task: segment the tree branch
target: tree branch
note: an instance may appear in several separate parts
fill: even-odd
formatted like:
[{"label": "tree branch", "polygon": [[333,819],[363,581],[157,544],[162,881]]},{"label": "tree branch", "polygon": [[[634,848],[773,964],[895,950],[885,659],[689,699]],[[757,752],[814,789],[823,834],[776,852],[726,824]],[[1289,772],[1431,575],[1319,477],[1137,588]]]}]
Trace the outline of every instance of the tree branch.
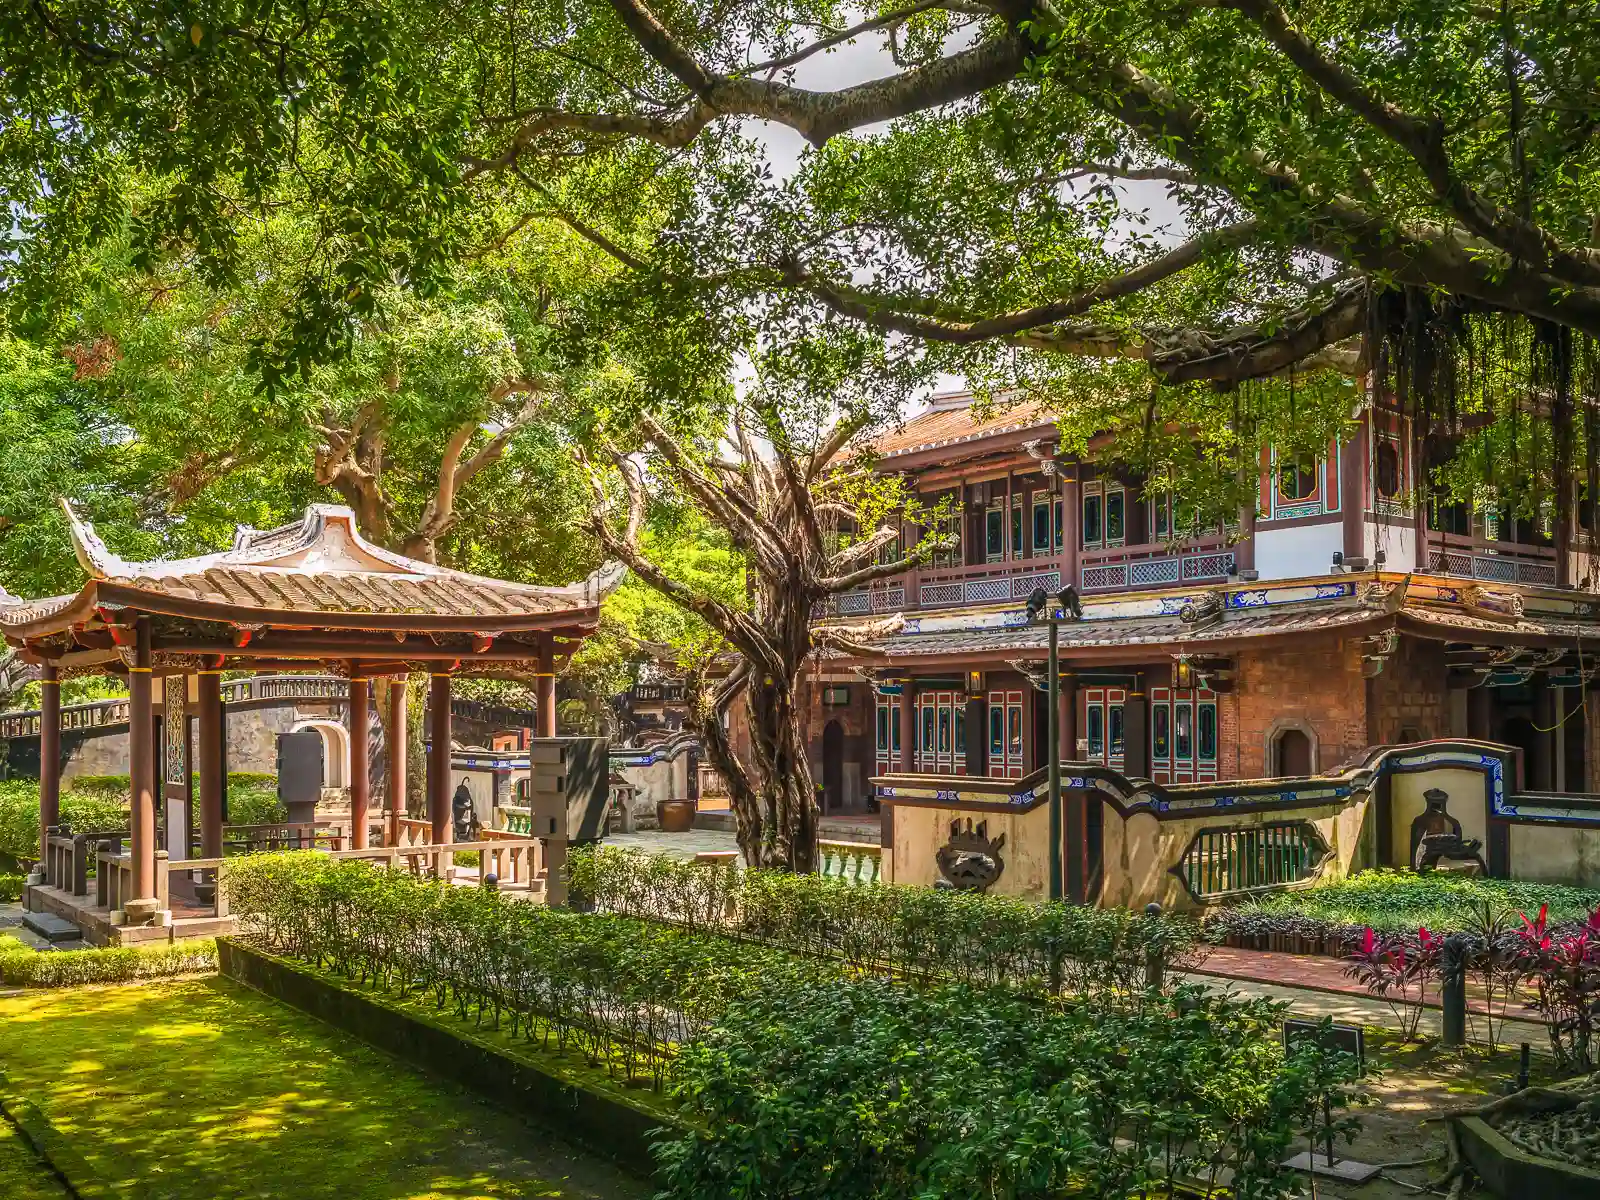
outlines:
[{"label": "tree branch", "polygon": [[788,563],[788,552],[782,534],[752,505],[739,496],[735,490],[717,482],[699,470],[676,440],[649,413],[640,416],[641,427],[671,467],[685,488],[725,525],[729,532],[770,570],[781,573]]},{"label": "tree branch", "polygon": [[752,634],[743,616],[715,599],[670,576],[637,548],[645,504],[643,483],[636,462],[618,455],[616,461],[629,498],[628,517],[621,537],[611,528],[610,519],[612,505],[591,466],[579,456],[586,468],[595,503],[586,523],[609,555],[620,560],[652,587],[686,610],[697,615],[743,651]]},{"label": "tree branch", "polygon": [[1164,152],[1195,171],[1204,183],[1213,181],[1239,194],[1242,185],[1224,180],[1210,163],[1224,163],[1230,171],[1243,167],[1255,174],[1248,190],[1298,208],[1304,228],[1299,245],[1366,272],[1388,274],[1395,282],[1445,289],[1591,333],[1600,334],[1600,289],[1573,288],[1548,275],[1508,264],[1501,249],[1435,224],[1398,222],[1365,209],[1350,198],[1307,186],[1293,169],[1250,147],[1212,145],[1202,113],[1131,63],[1108,60],[1092,45],[1081,43],[1055,57],[1064,84],[1131,129],[1164,147]]},{"label": "tree branch", "polygon": [[708,74],[636,0],[612,0],[621,18],[648,53],[686,84],[695,98],[683,112],[673,115],[650,116],[541,109],[529,113],[500,154],[490,159],[464,158],[467,177],[509,168],[547,134],[564,131],[604,137],[637,137],[671,149],[685,148],[717,117],[751,117],[786,125],[819,147],[838,134],[975,96],[1017,77],[1026,63],[1027,45],[1011,31],[928,64],[901,73],[833,91],[814,91],[774,81]]},{"label": "tree branch", "polygon": [[864,33],[876,30],[897,27],[919,13],[935,9],[956,9],[949,0],[920,0],[906,8],[884,13],[822,38],[789,55],[765,61],[746,68],[739,74],[752,75],[778,71],[797,64],[819,53],[848,42]]},{"label": "tree branch", "polygon": [[1441,122],[1421,120],[1373,93],[1352,74],[1328,58],[1301,32],[1293,27],[1275,0],[1220,0],[1255,24],[1275,47],[1330,96],[1359,115],[1413,158],[1438,196],[1471,230],[1525,262],[1549,271],[1560,279],[1588,286],[1600,285],[1600,251],[1566,247],[1535,223],[1487,200],[1456,174],[1443,145],[1444,132]]},{"label": "tree branch", "polygon": [[[1082,314],[1096,306],[1136,293],[1193,265],[1211,250],[1238,245],[1258,231],[1258,224],[1252,218],[1203,234],[1121,275],[1110,277],[1076,294],[1043,304],[970,322],[941,322],[939,340],[962,344],[1000,338],[1060,322]],[[787,276],[796,287],[809,288],[811,277],[807,267],[791,259],[783,265]],[[831,290],[840,291],[839,285],[832,285]]]}]

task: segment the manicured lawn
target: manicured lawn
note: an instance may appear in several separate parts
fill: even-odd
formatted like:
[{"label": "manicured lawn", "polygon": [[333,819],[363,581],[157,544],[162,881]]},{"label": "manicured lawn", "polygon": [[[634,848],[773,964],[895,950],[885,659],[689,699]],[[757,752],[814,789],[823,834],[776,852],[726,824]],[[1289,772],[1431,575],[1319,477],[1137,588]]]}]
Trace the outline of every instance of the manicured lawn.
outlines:
[{"label": "manicured lawn", "polygon": [[35,1155],[10,1123],[0,1118],[0,1196],[8,1200],[67,1200],[68,1192]]},{"label": "manicured lawn", "polygon": [[[634,1200],[652,1189],[478,1099],[227,980],[209,978],[148,985],[64,990],[0,999],[0,1065],[15,1092],[30,1096],[57,1128],[80,1139],[80,1150],[104,1179],[141,1178],[149,1194],[177,1200],[217,1197],[358,1197],[389,1200],[556,1197]],[[10,1197],[7,1157],[0,1146],[0,1195]]]}]

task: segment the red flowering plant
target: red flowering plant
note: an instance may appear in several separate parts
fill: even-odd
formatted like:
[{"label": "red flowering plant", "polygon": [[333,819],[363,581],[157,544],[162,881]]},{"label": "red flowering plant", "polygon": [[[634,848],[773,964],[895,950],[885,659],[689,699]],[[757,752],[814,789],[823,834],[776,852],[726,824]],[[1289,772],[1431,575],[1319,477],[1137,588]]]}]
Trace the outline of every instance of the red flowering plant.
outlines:
[{"label": "red flowering plant", "polygon": [[1422,928],[1415,934],[1379,934],[1367,927],[1356,944],[1355,952],[1347,958],[1345,974],[1356,979],[1371,992],[1389,1004],[1405,1040],[1415,1040],[1420,1026],[1426,990],[1436,977],[1443,939]]},{"label": "red flowering plant", "polygon": [[1600,1017],[1600,908],[1590,914],[1582,926],[1574,930],[1553,931],[1549,924],[1547,904],[1531,922],[1523,913],[1517,955],[1517,968],[1533,993],[1528,1005],[1538,1010],[1547,1026],[1553,1053],[1562,1069],[1591,1069],[1594,1063],[1594,1032]]}]

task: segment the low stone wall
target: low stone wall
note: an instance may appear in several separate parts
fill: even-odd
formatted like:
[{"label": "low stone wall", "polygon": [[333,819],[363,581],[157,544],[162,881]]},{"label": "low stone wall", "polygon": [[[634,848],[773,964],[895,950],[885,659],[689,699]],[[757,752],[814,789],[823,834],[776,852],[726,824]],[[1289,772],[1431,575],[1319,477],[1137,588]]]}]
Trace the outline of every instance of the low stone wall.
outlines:
[{"label": "low stone wall", "polygon": [[1519,1200],[1548,1197],[1563,1200],[1600,1200],[1600,1173],[1572,1164],[1533,1155],[1517,1147],[1481,1119],[1469,1117],[1455,1120],[1463,1155],[1479,1177],[1493,1194],[1506,1200]]},{"label": "low stone wall", "polygon": [[1428,820],[1426,795],[1435,788],[1446,795],[1447,808],[1437,819],[1458,821],[1461,836],[1476,843],[1490,875],[1586,885],[1600,869],[1600,797],[1518,793],[1519,753],[1513,748],[1459,738],[1373,748],[1360,761],[1318,776],[1165,785],[1090,763],[1062,763],[1062,842],[1051,845],[1047,776],[1043,768],[1019,780],[901,773],[874,779],[895,849],[893,881],[928,886],[940,880],[939,856],[988,858],[995,849],[1005,864],[990,890],[1036,899],[1049,898],[1052,856],[1058,857],[1063,896],[1069,896],[1073,869],[1083,864],[1088,894],[1108,906],[1138,908],[1155,901],[1168,910],[1199,910],[1265,891],[1310,886],[1374,867],[1410,866],[1413,827]]},{"label": "low stone wall", "polygon": [[584,1088],[476,1036],[469,1027],[451,1025],[385,1005],[381,997],[314,974],[289,961],[262,952],[235,938],[218,938],[219,973],[311,1015],[432,1073],[448,1078],[496,1102],[527,1113],[573,1141],[644,1176],[654,1173],[650,1136],[666,1123],[663,1115],[619,1096]]}]

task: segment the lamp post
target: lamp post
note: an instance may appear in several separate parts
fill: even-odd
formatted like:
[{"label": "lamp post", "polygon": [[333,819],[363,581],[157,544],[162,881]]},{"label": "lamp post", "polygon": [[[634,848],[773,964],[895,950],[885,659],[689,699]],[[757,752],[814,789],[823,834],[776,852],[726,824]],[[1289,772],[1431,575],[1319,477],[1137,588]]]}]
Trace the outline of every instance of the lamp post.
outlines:
[{"label": "lamp post", "polygon": [[1082,616],[1082,605],[1075,588],[1069,585],[1058,593],[1056,606],[1046,611],[1050,598],[1042,585],[1033,590],[1027,602],[1028,621],[1036,624],[1042,617],[1048,624],[1048,670],[1047,693],[1048,707],[1047,754],[1050,842],[1050,899],[1060,899],[1063,891],[1061,846],[1063,822],[1059,746],[1060,715],[1059,650],[1059,625],[1062,619],[1076,620]]}]

